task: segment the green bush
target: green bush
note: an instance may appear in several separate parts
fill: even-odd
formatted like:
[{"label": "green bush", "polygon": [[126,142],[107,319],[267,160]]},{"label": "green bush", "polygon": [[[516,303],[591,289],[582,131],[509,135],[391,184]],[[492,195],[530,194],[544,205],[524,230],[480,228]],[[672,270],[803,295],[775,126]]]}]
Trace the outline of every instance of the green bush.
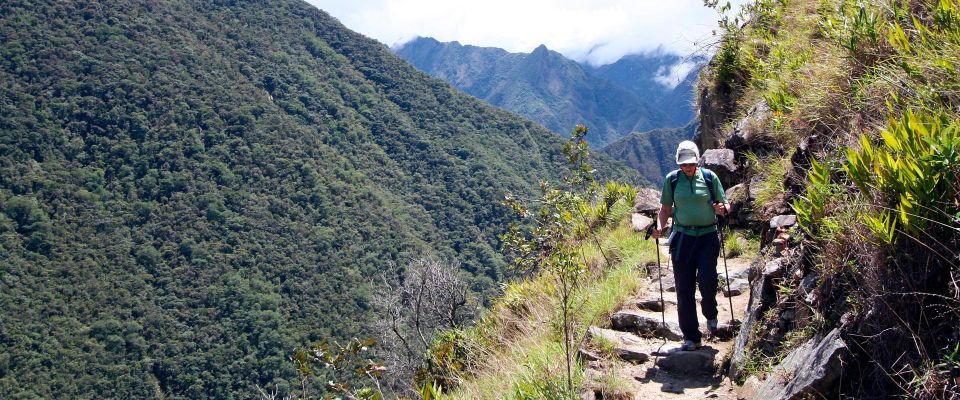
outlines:
[{"label": "green bush", "polygon": [[896,240],[898,229],[912,235],[918,235],[931,224],[950,224],[957,207],[954,201],[958,188],[958,166],[960,162],[960,137],[957,123],[945,115],[915,114],[908,110],[901,119],[892,119],[881,133],[882,141],[875,146],[864,134],[860,139],[860,150],[847,149],[848,161],[844,168],[850,178],[860,189],[866,199],[881,210],[879,215],[867,216],[865,220],[869,228],[890,244]]}]

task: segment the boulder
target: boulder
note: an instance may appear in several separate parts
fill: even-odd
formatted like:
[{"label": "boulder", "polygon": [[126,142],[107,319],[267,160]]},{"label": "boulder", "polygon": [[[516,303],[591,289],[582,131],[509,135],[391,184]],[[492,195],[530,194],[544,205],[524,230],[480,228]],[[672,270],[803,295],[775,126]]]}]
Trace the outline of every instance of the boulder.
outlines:
[{"label": "boulder", "polygon": [[670,340],[682,340],[682,334],[678,324],[672,321],[667,321],[665,326],[662,322],[659,315],[654,316],[631,310],[621,310],[611,315],[611,325],[614,329],[619,331],[634,332],[640,335],[647,336],[663,336]]},{"label": "boulder", "polygon": [[788,354],[767,376],[756,388],[754,393],[755,398],[770,399],[799,399],[822,395],[830,390],[841,375],[841,360],[846,351],[846,344],[840,336],[840,329],[834,329],[822,338],[813,338]]},{"label": "boulder", "polygon": [[738,180],[738,168],[734,158],[734,154],[733,150],[727,149],[708,149],[703,152],[700,162],[702,166],[714,172],[720,180],[723,187],[732,187]]},{"label": "boulder", "polygon": [[637,194],[634,201],[634,210],[638,213],[644,214],[651,217],[655,216],[658,212],[660,207],[660,191],[647,187],[642,187],[637,190]]},{"label": "boulder", "polygon": [[596,393],[591,389],[587,390],[585,390],[581,392],[580,396],[580,400],[596,400]]},{"label": "boulder", "polygon": [[636,232],[645,232],[648,228],[654,224],[654,219],[639,213],[634,213],[631,217],[631,225],[632,229]]}]

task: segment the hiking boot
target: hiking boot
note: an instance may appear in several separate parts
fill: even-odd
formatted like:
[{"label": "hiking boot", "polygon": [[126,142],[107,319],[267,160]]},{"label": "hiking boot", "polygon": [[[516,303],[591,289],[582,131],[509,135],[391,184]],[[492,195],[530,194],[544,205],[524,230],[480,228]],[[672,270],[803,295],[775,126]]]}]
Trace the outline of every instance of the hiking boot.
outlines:
[{"label": "hiking boot", "polygon": [[685,340],[684,340],[681,346],[681,350],[686,351],[693,351],[701,347],[701,343],[699,341]]},{"label": "hiking boot", "polygon": [[718,320],[716,319],[711,319],[707,321],[707,328],[710,333],[714,333],[717,331],[718,327]]}]

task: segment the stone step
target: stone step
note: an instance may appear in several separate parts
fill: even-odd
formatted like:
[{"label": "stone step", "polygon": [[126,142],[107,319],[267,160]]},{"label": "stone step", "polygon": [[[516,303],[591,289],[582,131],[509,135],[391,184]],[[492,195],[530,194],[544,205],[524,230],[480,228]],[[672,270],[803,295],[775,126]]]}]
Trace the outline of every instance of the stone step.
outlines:
[{"label": "stone step", "polygon": [[676,306],[676,301],[664,298],[662,303],[660,297],[645,297],[641,298],[631,298],[624,303],[624,307],[632,307],[641,310],[645,310],[657,312],[664,310],[664,305],[668,308]]},{"label": "stone step", "polygon": [[611,327],[617,331],[630,332],[643,336],[660,336],[665,337],[669,340],[680,340],[682,336],[679,326],[675,321],[666,320],[666,326],[662,323],[660,314],[650,314],[642,312],[630,310],[621,310],[614,313],[611,317]]},{"label": "stone step", "polygon": [[710,375],[714,373],[716,369],[715,363],[718,352],[719,351],[709,346],[704,346],[692,351],[683,351],[678,347],[674,347],[658,353],[655,351],[653,355],[661,357],[657,361],[657,366],[667,371],[676,373],[685,374]]},{"label": "stone step", "polygon": [[625,361],[636,363],[643,363],[649,359],[649,354],[643,349],[644,340],[630,333],[623,332],[591,326],[588,330],[587,335],[587,340],[595,343],[602,340],[607,342],[613,346],[612,351],[617,357]]}]

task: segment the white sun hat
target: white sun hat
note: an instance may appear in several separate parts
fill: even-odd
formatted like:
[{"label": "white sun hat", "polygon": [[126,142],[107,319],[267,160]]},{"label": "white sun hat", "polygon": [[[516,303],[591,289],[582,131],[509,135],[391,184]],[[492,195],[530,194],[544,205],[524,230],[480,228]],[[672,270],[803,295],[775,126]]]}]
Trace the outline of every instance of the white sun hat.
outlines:
[{"label": "white sun hat", "polygon": [[697,146],[694,142],[687,140],[689,141],[682,141],[678,146],[676,153],[676,163],[679,164],[699,163],[699,151]]}]

